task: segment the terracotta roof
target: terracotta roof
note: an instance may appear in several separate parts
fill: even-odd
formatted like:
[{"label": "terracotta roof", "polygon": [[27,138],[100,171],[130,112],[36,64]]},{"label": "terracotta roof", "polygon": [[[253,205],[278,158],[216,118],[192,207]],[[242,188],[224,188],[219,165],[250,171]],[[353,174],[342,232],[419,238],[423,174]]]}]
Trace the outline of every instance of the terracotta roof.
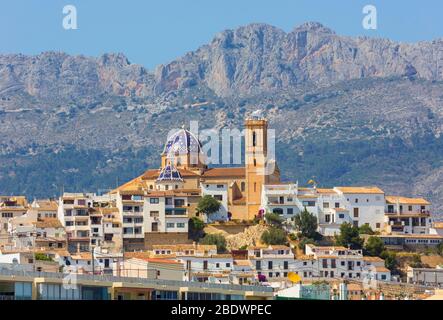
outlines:
[{"label": "terracotta roof", "polygon": [[379,257],[374,257],[367,256],[363,257],[364,262],[365,261],[372,262],[384,262],[384,260],[383,259]]},{"label": "terracotta roof", "polygon": [[234,265],[241,266],[251,266],[251,261],[249,260],[235,260],[234,263]]},{"label": "terracotta roof", "polygon": [[38,206],[36,209],[39,211],[57,211],[58,209],[58,205],[56,201],[42,200],[37,200],[36,202]]},{"label": "terracotta roof", "polygon": [[115,189],[111,191],[111,193],[115,193],[125,191],[132,190],[137,191],[141,189],[143,185],[142,184],[143,175],[141,175],[120,186]]},{"label": "terracotta roof", "polygon": [[36,222],[36,224],[35,222],[36,228],[63,228],[63,226],[59,220],[60,219],[52,218],[47,218]]},{"label": "terracotta roof", "polygon": [[426,200],[422,198],[410,198],[398,196],[386,196],[386,202],[390,204],[395,204],[399,203],[401,204],[420,205],[430,205],[430,203]]},{"label": "terracotta roof", "polygon": [[373,186],[371,187],[337,187],[335,188],[343,193],[350,194],[384,194],[384,191],[377,187]]},{"label": "terracotta roof", "polygon": [[182,265],[183,263],[178,261],[166,259],[156,258],[134,258],[136,259],[145,261],[149,263],[154,263],[167,264],[171,264]]},{"label": "terracotta roof", "polygon": [[244,167],[228,167],[226,168],[211,168],[207,170],[203,173],[202,177],[208,178],[215,177],[244,177],[246,176],[246,172]]},{"label": "terracotta roof", "polygon": [[141,252],[125,252],[125,255],[124,253],[125,258],[134,258],[141,259],[150,258],[152,254],[148,251],[145,251]]},{"label": "terracotta roof", "polygon": [[327,189],[317,188],[316,191],[321,194],[336,194],[337,192],[333,189]]},{"label": "terracotta roof", "polygon": [[390,272],[390,270],[385,267],[381,266],[377,266],[379,267],[375,267],[376,272]]},{"label": "terracotta roof", "polygon": [[74,260],[91,260],[92,258],[92,254],[88,252],[79,252],[81,253],[76,253],[71,255],[71,258]]}]

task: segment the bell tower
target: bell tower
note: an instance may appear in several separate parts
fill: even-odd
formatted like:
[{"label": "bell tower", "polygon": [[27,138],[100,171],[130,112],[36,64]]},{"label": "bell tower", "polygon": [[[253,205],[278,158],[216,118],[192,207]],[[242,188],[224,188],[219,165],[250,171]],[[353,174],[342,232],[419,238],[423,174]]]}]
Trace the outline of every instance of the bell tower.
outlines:
[{"label": "bell tower", "polygon": [[245,120],[245,154],[246,190],[246,200],[248,219],[252,220],[259,212],[261,205],[261,197],[263,185],[268,184],[271,180],[270,174],[266,172],[266,163],[268,148],[267,142],[268,140],[268,122],[262,115],[260,111],[254,111],[252,115]]}]

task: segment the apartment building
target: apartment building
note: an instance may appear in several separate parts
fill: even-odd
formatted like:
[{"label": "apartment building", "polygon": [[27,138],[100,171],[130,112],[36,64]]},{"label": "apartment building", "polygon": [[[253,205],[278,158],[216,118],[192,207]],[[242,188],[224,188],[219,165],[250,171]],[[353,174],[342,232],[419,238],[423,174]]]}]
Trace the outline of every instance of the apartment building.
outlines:
[{"label": "apartment building", "polygon": [[296,258],[294,271],[304,279],[333,279],[337,278],[346,279],[371,279],[383,281],[390,281],[391,277],[390,272],[384,265],[384,260],[376,257],[364,257],[361,250],[353,250],[343,247],[338,246],[334,247],[326,247],[316,246],[308,244],[305,250],[306,254]]},{"label": "apartment building", "polygon": [[278,185],[264,185],[262,193],[262,213],[269,212],[278,213],[283,219],[291,219],[305,208],[317,217],[319,225],[319,232],[325,235],[333,235],[338,233],[340,225],[345,222],[350,223],[358,227],[368,223],[375,230],[382,230],[384,226],[385,197],[383,191],[376,187],[336,187],[331,189],[311,188],[302,188],[295,184],[280,184]]},{"label": "apartment building", "polygon": [[298,188],[297,184],[279,184],[277,185],[263,185],[262,196],[262,201],[261,199],[263,213],[270,212],[278,214],[284,219],[292,219],[295,215],[299,213],[301,208],[303,208],[303,203],[299,201],[298,194]]},{"label": "apartment building", "polygon": [[58,209],[58,218],[65,228],[68,245],[68,249],[70,252],[85,251],[89,250],[90,246],[91,227],[90,220],[89,211],[93,206],[93,198],[96,194],[72,193],[65,193],[59,198]]},{"label": "apartment building", "polygon": [[2,243],[5,235],[8,235],[9,231],[8,230],[11,219],[19,217],[26,214],[29,207],[29,204],[24,196],[0,196],[0,235],[2,235],[3,240],[0,238],[0,243]]},{"label": "apartment building", "polygon": [[443,266],[438,266],[435,268],[414,268],[409,266],[407,269],[407,282],[413,284],[417,284],[436,287],[441,288],[443,287]]},{"label": "apartment building", "polygon": [[145,221],[145,233],[188,233],[188,223],[189,219],[193,214],[201,194],[199,189],[176,189],[174,190],[160,190],[147,193],[145,197],[145,209],[144,213]]},{"label": "apartment building", "polygon": [[140,190],[119,190],[117,194],[116,202],[116,206],[118,209],[120,214],[122,226],[122,235],[123,239],[144,239],[144,192]]},{"label": "apartment building", "polygon": [[296,264],[295,266],[294,254],[290,247],[279,245],[273,245],[265,247],[248,247],[248,257],[258,276],[264,275],[269,281],[287,278],[289,272],[295,270]]},{"label": "apartment building", "polygon": [[431,204],[426,200],[422,198],[411,198],[395,196],[386,196],[385,216],[386,232],[390,233],[409,234],[429,234],[432,223],[430,208]]}]

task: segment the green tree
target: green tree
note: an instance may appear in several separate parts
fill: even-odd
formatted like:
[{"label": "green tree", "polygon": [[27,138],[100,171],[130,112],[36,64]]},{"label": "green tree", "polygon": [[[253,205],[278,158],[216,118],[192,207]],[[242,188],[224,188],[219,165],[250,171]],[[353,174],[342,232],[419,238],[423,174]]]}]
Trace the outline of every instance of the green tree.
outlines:
[{"label": "green tree", "polygon": [[358,226],[357,228],[349,223],[343,223],[340,227],[340,234],[335,236],[335,240],[337,245],[343,246],[345,247],[349,247],[352,249],[361,249],[363,245],[364,240],[360,238]]},{"label": "green tree", "polygon": [[383,252],[385,251],[385,247],[383,241],[378,237],[373,236],[369,237],[365,245],[364,250],[366,255],[376,257],[380,257]]},{"label": "green tree", "polygon": [[44,261],[53,261],[52,258],[48,257],[46,254],[42,253],[35,253],[35,260]]},{"label": "green tree", "polygon": [[265,219],[267,223],[274,227],[280,228],[282,226],[283,222],[283,220],[278,214],[274,213],[266,213],[265,215]]},{"label": "green tree", "polygon": [[381,255],[381,259],[382,257],[385,261],[385,267],[389,269],[392,272],[396,271],[398,265],[396,257],[396,253],[389,251],[385,250]]},{"label": "green tree", "polygon": [[203,221],[196,217],[193,217],[189,219],[189,228],[188,232],[189,238],[194,240],[196,241],[204,236],[204,229],[205,225]]},{"label": "green tree", "polygon": [[273,227],[272,227],[262,233],[261,240],[262,242],[268,245],[283,245],[287,243],[287,239],[285,231],[279,228]]},{"label": "green tree", "polygon": [[224,236],[220,234],[206,234],[204,238],[200,241],[201,244],[210,245],[216,245],[217,247],[217,252],[219,253],[223,253],[227,251],[226,244],[226,240]]},{"label": "green tree", "polygon": [[359,232],[360,234],[369,235],[374,235],[375,233],[372,229],[368,223],[365,224],[359,227]]},{"label": "green tree", "polygon": [[313,239],[317,238],[317,231],[318,225],[317,218],[311,213],[305,207],[303,211],[299,214],[295,216],[294,220],[294,224],[296,228],[300,233],[302,237],[306,238]]},{"label": "green tree", "polygon": [[202,214],[210,215],[219,211],[221,204],[220,202],[213,197],[209,195],[204,195],[199,201],[197,205],[196,211],[199,213],[204,213]]}]

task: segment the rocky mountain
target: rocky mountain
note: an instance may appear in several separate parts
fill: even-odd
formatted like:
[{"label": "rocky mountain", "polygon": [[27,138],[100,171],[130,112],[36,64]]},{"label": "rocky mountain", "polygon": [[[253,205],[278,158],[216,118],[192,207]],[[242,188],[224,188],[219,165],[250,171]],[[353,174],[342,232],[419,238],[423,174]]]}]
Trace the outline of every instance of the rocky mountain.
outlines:
[{"label": "rocky mountain", "polygon": [[74,191],[104,191],[138,174],[148,167],[158,167],[158,155],[170,129],[198,119],[200,128],[242,127],[242,121],[247,113],[258,108],[264,109],[278,138],[277,155],[285,179],[298,180],[302,184],[313,177],[322,186],[340,185],[377,184],[391,194],[419,195],[431,198],[437,211],[443,207],[443,40],[408,44],[383,39],[343,37],[318,23],[307,23],[288,33],[269,25],[255,24],[219,33],[212,42],[176,60],[150,71],[139,65],[131,64],[123,54],[107,54],[99,57],[71,56],[64,53],[47,52],[34,56],[16,54],[0,55],[0,155],[0,193],[23,193],[31,197],[44,197],[58,195],[62,189]]}]

